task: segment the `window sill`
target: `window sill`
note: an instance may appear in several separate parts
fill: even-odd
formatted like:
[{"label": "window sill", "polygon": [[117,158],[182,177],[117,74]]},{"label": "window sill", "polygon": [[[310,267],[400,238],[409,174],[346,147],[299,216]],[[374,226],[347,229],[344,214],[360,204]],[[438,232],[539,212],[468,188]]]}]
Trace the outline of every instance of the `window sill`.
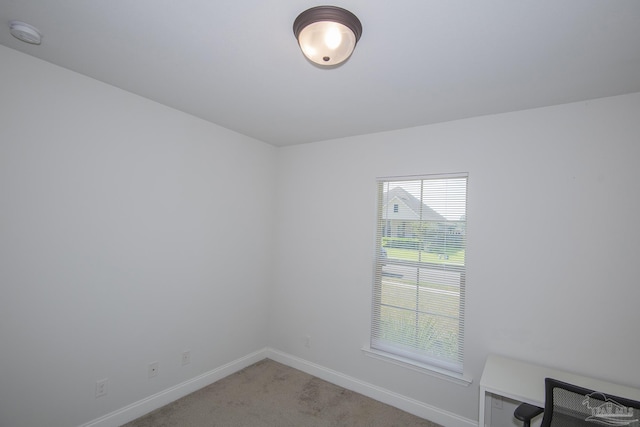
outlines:
[{"label": "window sill", "polygon": [[473,378],[440,368],[424,364],[409,359],[366,347],[361,350],[368,356],[376,359],[381,360],[425,374],[457,384],[467,387],[473,382]]}]

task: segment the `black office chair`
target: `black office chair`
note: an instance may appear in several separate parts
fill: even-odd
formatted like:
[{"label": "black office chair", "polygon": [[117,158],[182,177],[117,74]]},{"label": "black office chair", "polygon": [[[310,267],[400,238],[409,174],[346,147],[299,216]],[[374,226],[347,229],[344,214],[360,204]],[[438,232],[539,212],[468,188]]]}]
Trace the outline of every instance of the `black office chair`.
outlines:
[{"label": "black office chair", "polygon": [[539,415],[544,412],[544,409],[537,406],[526,403],[521,403],[514,412],[514,417],[523,422],[523,427],[530,427],[531,420]]},{"label": "black office chair", "polygon": [[553,427],[600,426],[640,427],[640,402],[621,397],[613,396],[550,378],[545,378],[545,405],[544,409],[525,403],[516,408],[514,415],[517,419],[523,421],[525,426],[529,426],[532,419],[543,412],[541,427]]}]

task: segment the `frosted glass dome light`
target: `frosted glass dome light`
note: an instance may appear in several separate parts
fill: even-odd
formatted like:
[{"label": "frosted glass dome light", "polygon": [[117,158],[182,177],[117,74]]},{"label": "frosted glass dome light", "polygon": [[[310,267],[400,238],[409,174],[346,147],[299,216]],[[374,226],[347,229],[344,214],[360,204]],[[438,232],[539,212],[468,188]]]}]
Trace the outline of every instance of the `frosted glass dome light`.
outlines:
[{"label": "frosted glass dome light", "polygon": [[351,55],[362,33],[362,25],[356,16],[347,10],[333,6],[318,6],[302,12],[294,21],[293,30],[303,53],[313,63],[323,66],[335,66],[347,60]]}]

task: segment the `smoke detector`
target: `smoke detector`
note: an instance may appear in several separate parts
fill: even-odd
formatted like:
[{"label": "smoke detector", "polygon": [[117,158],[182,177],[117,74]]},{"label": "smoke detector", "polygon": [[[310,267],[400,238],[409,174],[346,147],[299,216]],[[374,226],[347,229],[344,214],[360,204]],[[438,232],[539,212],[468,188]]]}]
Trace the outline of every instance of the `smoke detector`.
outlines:
[{"label": "smoke detector", "polygon": [[18,39],[29,44],[40,45],[42,37],[41,33],[34,27],[30,25],[23,22],[17,21],[9,21],[10,31],[13,36]]}]

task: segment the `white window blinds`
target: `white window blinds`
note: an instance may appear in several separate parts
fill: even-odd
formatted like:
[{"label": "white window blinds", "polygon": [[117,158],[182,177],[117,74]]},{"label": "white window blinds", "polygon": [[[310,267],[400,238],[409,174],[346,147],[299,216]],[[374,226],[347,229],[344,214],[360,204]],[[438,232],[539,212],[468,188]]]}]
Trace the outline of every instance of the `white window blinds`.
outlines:
[{"label": "white window blinds", "polygon": [[467,173],[405,178],[382,178],[378,180],[377,228],[376,237],[376,266],[374,275],[371,344],[373,349],[462,374],[464,333]]}]

